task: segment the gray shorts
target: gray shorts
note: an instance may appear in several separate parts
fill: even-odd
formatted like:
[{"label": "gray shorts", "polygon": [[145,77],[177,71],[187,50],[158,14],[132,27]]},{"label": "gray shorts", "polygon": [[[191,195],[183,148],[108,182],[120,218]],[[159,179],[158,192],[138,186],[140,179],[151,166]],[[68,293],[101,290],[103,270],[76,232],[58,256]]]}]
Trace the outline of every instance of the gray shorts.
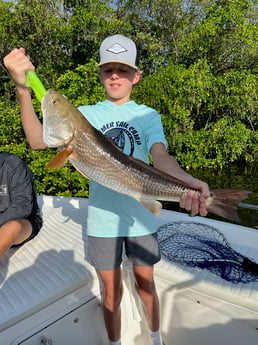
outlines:
[{"label": "gray shorts", "polygon": [[123,255],[126,254],[128,258],[134,265],[141,266],[151,266],[157,263],[160,259],[160,251],[156,233],[150,235],[135,237],[128,237],[106,238],[88,236],[88,255],[87,259],[90,264],[94,266],[96,270],[111,270],[115,269],[121,265]]}]

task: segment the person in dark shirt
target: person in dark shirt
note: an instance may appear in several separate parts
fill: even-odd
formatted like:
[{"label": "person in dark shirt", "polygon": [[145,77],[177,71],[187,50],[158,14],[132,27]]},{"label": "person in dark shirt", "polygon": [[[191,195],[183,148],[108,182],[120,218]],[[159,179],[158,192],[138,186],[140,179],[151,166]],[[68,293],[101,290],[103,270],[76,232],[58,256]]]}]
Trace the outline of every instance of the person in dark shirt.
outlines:
[{"label": "person in dark shirt", "polygon": [[36,185],[35,184],[33,175],[31,171],[24,161],[16,155],[6,152],[0,152],[0,259],[11,246],[19,246],[30,240],[36,236],[42,226],[42,219],[39,207],[37,201]]}]

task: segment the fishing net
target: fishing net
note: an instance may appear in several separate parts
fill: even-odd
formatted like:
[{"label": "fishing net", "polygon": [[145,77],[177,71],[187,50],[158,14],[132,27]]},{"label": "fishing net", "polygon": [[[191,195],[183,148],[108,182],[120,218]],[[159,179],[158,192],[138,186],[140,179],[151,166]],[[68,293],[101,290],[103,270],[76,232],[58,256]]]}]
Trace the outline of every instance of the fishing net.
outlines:
[{"label": "fishing net", "polygon": [[162,256],[171,262],[178,263],[187,267],[206,269],[224,279],[233,283],[248,283],[258,281],[258,264],[252,261],[248,258],[234,250],[230,245],[225,236],[217,229],[207,225],[191,222],[172,222],[159,227],[157,234],[159,244]]}]

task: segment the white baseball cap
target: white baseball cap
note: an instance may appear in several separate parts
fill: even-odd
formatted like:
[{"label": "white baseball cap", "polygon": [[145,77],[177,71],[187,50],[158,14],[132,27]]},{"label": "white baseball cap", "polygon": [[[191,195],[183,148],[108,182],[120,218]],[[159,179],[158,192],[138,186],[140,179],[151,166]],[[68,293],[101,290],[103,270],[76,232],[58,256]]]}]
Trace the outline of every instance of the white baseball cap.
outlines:
[{"label": "white baseball cap", "polygon": [[100,47],[100,62],[97,66],[99,67],[105,64],[114,62],[119,63],[125,64],[137,70],[139,68],[136,66],[137,52],[136,45],[131,39],[119,34],[115,34],[117,35],[110,36],[104,39]]}]

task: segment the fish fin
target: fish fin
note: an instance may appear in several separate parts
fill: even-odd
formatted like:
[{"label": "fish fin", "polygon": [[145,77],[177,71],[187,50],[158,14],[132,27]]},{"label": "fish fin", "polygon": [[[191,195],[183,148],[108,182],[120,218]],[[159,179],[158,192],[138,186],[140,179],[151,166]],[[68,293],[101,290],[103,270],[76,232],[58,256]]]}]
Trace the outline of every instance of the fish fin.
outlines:
[{"label": "fish fin", "polygon": [[47,164],[46,168],[50,169],[55,168],[60,168],[65,165],[69,157],[72,153],[73,151],[66,149],[65,149],[59,153]]},{"label": "fish fin", "polygon": [[159,215],[160,211],[162,207],[162,205],[159,201],[155,200],[138,200],[142,205],[152,213],[155,215]]},{"label": "fish fin", "polygon": [[207,210],[212,213],[224,218],[240,223],[241,221],[238,215],[237,210],[238,205],[242,200],[247,199],[252,192],[248,190],[240,189],[212,189],[211,192],[212,201],[210,205],[207,206]]}]

